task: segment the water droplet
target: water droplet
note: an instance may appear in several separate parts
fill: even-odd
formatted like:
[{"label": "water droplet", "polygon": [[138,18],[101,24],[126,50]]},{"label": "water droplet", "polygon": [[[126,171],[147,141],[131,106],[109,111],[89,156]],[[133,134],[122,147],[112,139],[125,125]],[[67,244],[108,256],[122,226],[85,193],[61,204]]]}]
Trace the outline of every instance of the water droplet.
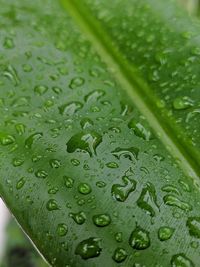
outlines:
[{"label": "water droplet", "polygon": [[140,208],[144,210],[150,215],[153,217],[159,210],[157,203],[156,204],[157,200],[155,188],[149,181],[142,190],[141,194],[138,200],[137,199],[137,204]]},{"label": "water droplet", "polygon": [[72,101],[74,102],[70,102],[61,106],[58,108],[61,115],[68,115],[70,116],[74,114],[83,107],[83,104],[82,103],[77,101]]},{"label": "water droplet", "polygon": [[55,92],[53,93],[60,94],[62,93],[62,89],[61,88],[56,86],[57,87],[52,87],[52,90]]},{"label": "water droplet", "polygon": [[69,216],[79,225],[80,225],[84,224],[86,220],[86,216],[84,212],[82,210],[81,212],[75,213],[69,213]]},{"label": "water droplet", "polygon": [[44,94],[48,91],[48,87],[43,85],[38,85],[34,88],[34,92],[39,95],[40,95],[40,96]]},{"label": "water droplet", "polygon": [[116,148],[114,151],[110,152],[118,159],[120,159],[123,155],[123,157],[127,158],[132,161],[137,160],[139,152],[139,149],[134,147],[128,148],[118,148],[120,147]]},{"label": "water droplet", "polygon": [[107,214],[101,214],[97,215],[94,215],[93,218],[93,222],[96,226],[100,227],[104,227],[110,224],[111,223],[111,219],[109,215]]},{"label": "water droplet", "polygon": [[34,142],[40,139],[41,137],[42,139],[43,133],[39,132],[37,132],[33,134],[28,137],[25,141],[25,147],[29,149],[31,149]]},{"label": "water droplet", "polygon": [[37,171],[36,172],[35,174],[37,178],[40,178],[45,179],[48,175],[48,174],[45,170],[41,170],[41,169]]},{"label": "water droplet", "polygon": [[194,266],[193,262],[182,253],[178,254],[177,254],[172,257],[171,262],[171,267],[194,267]]},{"label": "water droplet", "polygon": [[17,190],[21,189],[24,185],[26,181],[25,177],[23,177],[17,182],[16,187]]},{"label": "water droplet", "polygon": [[106,185],[106,183],[102,181],[97,181],[96,184],[96,186],[100,188],[104,188]]},{"label": "water droplet", "polygon": [[131,233],[131,235],[129,239],[129,243],[131,247],[138,250],[142,250],[148,248],[150,245],[150,241],[149,232],[145,230],[138,226],[137,226],[135,230]]},{"label": "water droplet", "polygon": [[25,132],[26,126],[24,125],[25,124],[19,123],[15,125],[15,128],[17,132],[19,135],[23,135]]},{"label": "water droplet", "polygon": [[15,47],[13,39],[9,37],[6,37],[4,40],[3,46],[8,49],[11,49]]},{"label": "water droplet", "polygon": [[57,159],[51,159],[49,162],[50,166],[54,169],[56,169],[60,167],[61,165],[61,161]]},{"label": "water droplet", "polygon": [[123,202],[128,198],[129,194],[135,190],[136,186],[136,181],[126,176],[124,176],[122,177],[123,185],[118,184],[114,184],[112,187],[111,192],[114,197],[117,201]]},{"label": "water droplet", "polygon": [[80,161],[77,159],[71,159],[71,163],[75,166],[79,166],[80,165]]},{"label": "water droplet", "polygon": [[68,188],[72,188],[74,184],[74,179],[70,178],[72,177],[63,176],[65,186]]},{"label": "water droplet", "polygon": [[3,74],[3,75],[11,81],[12,81],[15,86],[18,86],[20,83],[20,79],[16,70],[13,66],[9,65],[8,65]]},{"label": "water droplet", "polygon": [[76,255],[80,255],[82,259],[88,259],[92,258],[97,257],[100,255],[102,248],[100,247],[100,243],[101,239],[92,237],[91,238],[84,240],[77,245],[75,252]]},{"label": "water droplet", "polygon": [[117,168],[120,166],[115,162],[108,162],[107,164],[106,162],[106,166],[109,168],[113,168],[111,169]]},{"label": "water droplet", "polygon": [[120,263],[124,261],[125,261],[125,260],[127,257],[127,253],[125,249],[121,248],[117,248],[114,252],[114,253],[112,257],[115,262]]},{"label": "water droplet", "polygon": [[31,72],[32,70],[32,66],[28,64],[24,64],[23,67],[24,72]]},{"label": "water droplet", "polygon": [[186,224],[189,229],[189,232],[191,236],[198,238],[200,238],[200,217],[189,217]]},{"label": "water droplet", "polygon": [[128,127],[133,130],[135,135],[147,141],[151,140],[152,139],[152,135],[150,131],[145,128],[141,123],[137,122],[133,119],[128,123]]},{"label": "water droplet", "polygon": [[79,183],[78,189],[79,193],[86,195],[90,193],[91,193],[92,190],[89,184],[85,183],[81,183],[80,185]]},{"label": "water droplet", "polygon": [[94,124],[92,120],[88,118],[83,118],[85,119],[82,119],[80,123],[83,130],[84,129],[85,129],[92,126]]},{"label": "water droplet", "polygon": [[82,151],[86,152],[91,156],[93,156],[95,153],[96,155],[96,150],[99,145],[102,141],[102,136],[95,132],[91,132],[85,133],[81,132],[71,137],[71,138],[67,143],[67,152],[72,153],[76,151]]},{"label": "water droplet", "polygon": [[160,241],[165,241],[171,238],[172,234],[173,236],[174,229],[170,227],[160,227],[158,231],[158,237]]},{"label": "water droplet", "polygon": [[0,132],[0,141],[1,145],[5,146],[8,145],[13,144],[15,142],[15,138],[13,136],[3,132]]},{"label": "water droplet", "polygon": [[68,228],[66,224],[62,223],[60,224],[58,224],[57,229],[57,234],[62,237],[66,235],[68,231]]},{"label": "water droplet", "polygon": [[48,194],[56,194],[58,191],[59,190],[58,187],[53,187],[48,190]]},{"label": "water droplet", "polygon": [[13,166],[16,167],[20,166],[24,163],[24,159],[22,158],[14,158],[12,162]]},{"label": "water droplet", "polygon": [[178,98],[174,99],[173,104],[174,109],[179,110],[183,110],[191,107],[195,104],[194,103],[189,97],[185,96],[183,97],[176,97]]},{"label": "water droplet", "polygon": [[56,200],[55,199],[51,199],[47,202],[46,206],[47,210],[51,211],[56,210],[60,209],[59,208]]},{"label": "water droplet", "polygon": [[165,195],[163,199],[165,204],[171,206],[175,206],[185,211],[193,210],[192,209],[192,207],[187,203],[183,201],[182,201],[178,198],[172,195]]},{"label": "water droplet", "polygon": [[164,192],[172,193],[175,194],[180,195],[180,193],[178,189],[176,189],[178,188],[173,185],[166,185],[164,186],[160,189]]},{"label": "water droplet", "polygon": [[73,89],[74,89],[83,85],[85,81],[82,77],[76,77],[72,79],[69,85],[70,88]]},{"label": "water droplet", "polygon": [[122,239],[122,232],[117,232],[115,235],[115,240],[120,243],[120,242],[124,241]]},{"label": "water droplet", "polygon": [[84,97],[85,102],[94,101],[96,102],[98,99],[105,95],[105,92],[102,90],[96,90],[89,93],[89,94]]}]

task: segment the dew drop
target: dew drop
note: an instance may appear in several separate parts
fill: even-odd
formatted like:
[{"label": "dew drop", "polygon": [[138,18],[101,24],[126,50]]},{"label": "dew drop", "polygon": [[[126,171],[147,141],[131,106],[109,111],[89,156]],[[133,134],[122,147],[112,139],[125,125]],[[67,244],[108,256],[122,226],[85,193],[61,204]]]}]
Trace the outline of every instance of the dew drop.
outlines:
[{"label": "dew drop", "polygon": [[92,237],[85,240],[84,240],[77,245],[75,252],[76,255],[80,255],[83,260],[84,258],[84,260],[92,258],[97,257],[100,255],[102,248],[100,247],[100,243],[101,239]]},{"label": "dew drop", "polygon": [[63,176],[65,186],[68,188],[72,188],[74,184],[74,179],[70,177],[66,176]]},{"label": "dew drop", "polygon": [[131,233],[131,235],[129,239],[129,243],[132,248],[139,250],[143,250],[149,247],[150,245],[150,241],[149,232],[145,230],[138,226],[137,226],[135,230]]},{"label": "dew drop", "polygon": [[35,175],[38,179],[39,178],[45,179],[48,175],[48,174],[45,170],[39,169],[41,170],[36,171]]},{"label": "dew drop", "polygon": [[163,199],[165,204],[171,206],[175,206],[185,211],[193,210],[192,209],[192,207],[187,203],[174,196],[169,194],[169,195],[164,196],[164,198]]},{"label": "dew drop", "polygon": [[72,101],[74,102],[70,102],[66,104],[62,105],[57,109],[59,109],[59,113],[62,115],[68,115],[70,116],[74,114],[78,111],[83,107],[83,104],[82,103],[77,101]]},{"label": "dew drop", "polygon": [[55,199],[51,199],[47,202],[46,206],[47,210],[51,211],[56,210],[60,209],[59,208],[56,200]]},{"label": "dew drop", "polygon": [[61,165],[61,161],[57,159],[51,159],[49,162],[50,166],[54,169],[58,169]]},{"label": "dew drop", "polygon": [[34,142],[40,139],[41,137],[42,139],[43,133],[41,132],[37,132],[33,134],[28,137],[25,141],[25,147],[29,149],[31,149]]},{"label": "dew drop", "polygon": [[75,213],[69,213],[69,216],[79,225],[80,225],[84,224],[86,220],[86,216],[84,212],[82,210],[81,212]]},{"label": "dew drop", "polygon": [[111,223],[111,219],[109,215],[107,214],[100,214],[98,215],[94,215],[92,219],[93,219],[93,223],[97,226],[99,227],[103,227],[107,226]]},{"label": "dew drop", "polygon": [[182,253],[178,254],[177,254],[173,256],[172,255],[171,263],[171,267],[194,267],[194,265],[192,261]]},{"label": "dew drop", "polygon": [[174,229],[170,227],[160,227],[158,231],[158,237],[160,241],[165,241],[171,238],[172,234],[173,236]]},{"label": "dew drop", "polygon": [[119,167],[119,165],[115,162],[110,162],[106,163],[106,166],[109,168],[114,169]]},{"label": "dew drop", "polygon": [[147,141],[151,140],[152,139],[152,135],[150,131],[145,128],[141,123],[137,122],[133,119],[128,123],[128,127],[133,130],[135,135]]},{"label": "dew drop", "polygon": [[116,148],[114,151],[110,152],[118,159],[120,159],[122,156],[129,159],[129,160],[133,161],[138,159],[139,149],[134,147],[128,148],[118,148],[120,147]]},{"label": "dew drop", "polygon": [[92,190],[89,184],[85,183],[81,183],[80,185],[79,183],[78,189],[79,193],[86,195],[90,193],[91,193]]},{"label": "dew drop", "polygon": [[122,178],[123,184],[114,184],[112,187],[111,192],[114,197],[117,201],[123,202],[128,198],[129,194],[135,190],[136,186],[136,181],[126,176],[123,176]]},{"label": "dew drop", "polygon": [[158,212],[159,211],[157,203],[156,204],[157,200],[155,188],[152,184],[148,182],[142,190],[141,194],[138,200],[137,199],[137,204],[141,209],[145,210],[148,214],[152,216],[152,217],[155,216],[156,212]]},{"label": "dew drop", "polygon": [[73,89],[74,89],[83,85],[85,81],[82,77],[76,77],[72,79],[69,85],[70,88]]},{"label": "dew drop", "polygon": [[95,132],[91,132],[85,133],[81,132],[71,137],[71,138],[67,143],[67,152],[72,153],[76,151],[80,151],[87,152],[91,157],[96,154],[96,150],[99,145],[102,141],[102,136],[99,134]]},{"label": "dew drop", "polygon": [[200,238],[200,217],[189,217],[186,224],[189,230],[190,235],[197,238]]},{"label": "dew drop", "polygon": [[176,97],[178,98],[174,99],[173,104],[173,108],[176,110],[183,110],[191,107],[195,104],[193,102],[189,97],[185,96],[183,97]]},{"label": "dew drop", "polygon": [[105,95],[105,92],[102,90],[96,90],[89,93],[89,94],[84,97],[85,102],[94,101],[96,102],[98,99]]},{"label": "dew drop", "polygon": [[66,235],[68,231],[68,228],[66,224],[62,223],[60,224],[58,224],[57,229],[57,234],[62,237]]},{"label": "dew drop", "polygon": [[14,143],[15,142],[15,138],[13,136],[3,132],[0,132],[0,141],[1,145],[6,146]]},{"label": "dew drop", "polygon": [[24,185],[26,181],[25,177],[23,177],[17,182],[16,187],[17,190],[21,189]]},{"label": "dew drop", "polygon": [[120,263],[124,261],[125,261],[125,260],[127,257],[127,253],[125,249],[123,248],[117,248],[114,252],[113,256],[112,257],[115,262]]},{"label": "dew drop", "polygon": [[45,94],[48,90],[48,87],[43,85],[38,85],[34,88],[34,92],[38,95],[40,95],[40,96]]}]

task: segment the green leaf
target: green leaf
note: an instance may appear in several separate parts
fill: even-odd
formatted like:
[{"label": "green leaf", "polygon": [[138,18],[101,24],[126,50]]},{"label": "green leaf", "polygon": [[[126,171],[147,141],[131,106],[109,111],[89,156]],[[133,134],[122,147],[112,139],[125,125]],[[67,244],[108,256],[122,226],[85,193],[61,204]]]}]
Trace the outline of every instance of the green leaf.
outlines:
[{"label": "green leaf", "polygon": [[0,55],[0,108],[1,112],[0,131],[0,174],[1,178],[0,193],[5,202],[25,231],[43,255],[52,266],[66,267],[101,266],[153,266],[181,266],[185,267],[198,266],[200,257],[198,248],[200,235],[200,196],[199,191],[200,127],[198,122],[200,113],[199,73],[199,22],[190,18],[172,1],[156,0],[147,1],[125,0],[106,1],[76,0],[62,0],[63,7],[56,1],[0,0],[1,5],[0,16],[1,34]]}]

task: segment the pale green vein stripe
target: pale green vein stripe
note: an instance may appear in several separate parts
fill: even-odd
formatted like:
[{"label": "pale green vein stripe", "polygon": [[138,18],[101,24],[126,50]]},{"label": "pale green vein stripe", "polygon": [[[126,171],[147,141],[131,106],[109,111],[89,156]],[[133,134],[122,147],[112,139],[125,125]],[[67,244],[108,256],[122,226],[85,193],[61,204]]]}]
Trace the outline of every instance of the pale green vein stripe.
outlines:
[{"label": "pale green vein stripe", "polygon": [[178,160],[180,166],[186,175],[194,179],[194,183],[200,185],[200,170],[199,165],[195,158],[191,155],[195,154],[192,148],[184,144],[183,146],[178,139],[175,132],[167,120],[165,124],[162,122],[163,118],[159,115],[159,110],[155,111],[152,107],[155,107],[155,103],[159,100],[153,95],[147,99],[141,96],[147,95],[148,97],[150,90],[143,80],[139,78],[140,76],[135,68],[129,65],[115,48],[111,45],[111,41],[108,35],[103,30],[100,24],[91,15],[82,4],[80,1],[72,0],[61,0],[63,5],[76,21],[91,41],[98,52],[106,63],[114,70],[114,74],[113,74],[118,81],[137,107],[146,118],[150,125],[174,158]]}]

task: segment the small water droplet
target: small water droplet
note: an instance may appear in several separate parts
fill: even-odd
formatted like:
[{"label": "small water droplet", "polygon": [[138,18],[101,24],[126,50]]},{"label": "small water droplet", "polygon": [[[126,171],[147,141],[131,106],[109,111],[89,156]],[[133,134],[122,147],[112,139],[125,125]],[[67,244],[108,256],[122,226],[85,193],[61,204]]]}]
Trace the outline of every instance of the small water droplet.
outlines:
[{"label": "small water droplet", "polygon": [[25,141],[25,147],[29,149],[31,149],[34,142],[40,139],[41,137],[42,139],[43,133],[41,132],[37,132],[33,134],[28,137]]},{"label": "small water droplet", "polygon": [[110,162],[106,163],[106,166],[109,168],[114,169],[119,167],[119,165],[115,162]]},{"label": "small water droplet", "polygon": [[40,96],[45,94],[48,90],[48,87],[43,85],[38,85],[34,88],[34,92],[39,95],[40,95]]},{"label": "small water droplet", "polygon": [[58,169],[61,165],[61,161],[57,159],[51,159],[49,162],[50,166],[54,169]]},{"label": "small water droplet", "polygon": [[96,90],[89,93],[89,94],[84,97],[85,102],[94,101],[96,102],[98,99],[105,95],[105,92],[102,90]]},{"label": "small water droplet", "polygon": [[38,179],[39,178],[45,179],[48,175],[48,174],[45,170],[39,169],[41,170],[36,171],[35,175]]},{"label": "small water droplet", "polygon": [[122,239],[122,232],[117,232],[115,235],[115,240],[120,243],[120,242],[124,241]]},{"label": "small water droplet", "polygon": [[25,132],[26,126],[24,125],[25,124],[19,123],[15,125],[15,128],[17,132],[19,135],[23,135]]},{"label": "small water droplet", "polygon": [[74,184],[74,179],[70,177],[64,176],[63,177],[65,186],[68,188],[72,188]]},{"label": "small water droplet", "polygon": [[73,89],[74,89],[83,85],[85,81],[82,77],[76,77],[72,79],[69,85],[70,88]]},{"label": "small water droplet", "polygon": [[85,183],[81,183],[80,185],[79,183],[78,189],[79,193],[86,195],[90,193],[91,193],[92,190],[89,184]]},{"label": "small water droplet", "polygon": [[86,220],[86,216],[84,212],[82,210],[81,212],[75,213],[69,213],[69,216],[79,225],[80,225],[84,224]]},{"label": "small water droplet", "polygon": [[152,135],[150,131],[145,128],[141,123],[137,122],[133,119],[128,123],[128,127],[133,130],[135,135],[147,141],[151,140],[152,139]]},{"label": "small water droplet", "polygon": [[160,241],[165,241],[171,238],[172,234],[173,236],[174,229],[170,227],[166,227],[167,226],[163,227],[160,227],[158,231],[158,237]]},{"label": "small water droplet", "polygon": [[9,37],[6,37],[4,40],[3,46],[8,49],[13,49],[15,47],[13,39]]},{"label": "small water droplet", "polygon": [[3,132],[0,132],[0,141],[1,145],[6,146],[14,143],[15,142],[15,138],[13,136]]},{"label": "small water droplet", "polygon": [[25,177],[23,177],[17,182],[16,187],[17,190],[21,189],[24,185],[26,181]]},{"label": "small water droplet", "polygon": [[58,108],[61,115],[68,115],[70,116],[74,114],[78,111],[83,107],[83,104],[82,103],[77,101],[72,101],[74,102],[70,102],[66,104],[62,105]]},{"label": "small water droplet", "polygon": [[60,209],[59,208],[56,200],[55,199],[51,199],[47,202],[46,206],[47,210],[51,211],[56,210]]},{"label": "small water droplet", "polygon": [[150,245],[150,241],[149,232],[145,230],[138,226],[137,226],[133,232],[132,232],[130,237],[129,239],[129,243],[132,248],[139,250],[143,250],[149,247]]},{"label": "small water droplet", "polygon": [[136,186],[136,181],[126,176],[124,176],[122,177],[123,185],[119,184],[114,184],[112,187],[111,192],[114,197],[117,201],[123,202],[128,198],[129,194],[135,190]]},{"label": "small water droplet", "polygon": [[133,161],[138,159],[139,149],[135,147],[127,148],[118,148],[120,147],[116,148],[114,151],[110,152],[118,159],[120,159],[122,156],[129,159],[129,160]]},{"label": "small water droplet", "polygon": [[112,257],[115,262],[120,263],[124,261],[125,261],[125,260],[127,257],[127,253],[125,249],[123,248],[117,248],[114,252],[113,256]]},{"label": "small water droplet", "polygon": [[92,237],[85,240],[84,240],[77,245],[75,252],[76,255],[80,255],[83,260],[84,258],[84,260],[92,258],[97,257],[100,255],[102,248],[100,247],[100,243],[101,239]]},{"label": "small water droplet", "polygon": [[94,215],[92,219],[93,219],[93,223],[97,226],[99,227],[103,227],[107,226],[111,223],[111,219],[109,215],[107,214],[100,214],[98,215]]},{"label": "small water droplet", "polygon": [[57,229],[57,234],[62,237],[66,235],[68,231],[68,228],[66,224],[62,223],[60,224],[58,224]]},{"label": "small water droplet", "polygon": [[16,167],[20,166],[24,163],[24,159],[22,158],[14,158],[12,162],[13,166]]}]

